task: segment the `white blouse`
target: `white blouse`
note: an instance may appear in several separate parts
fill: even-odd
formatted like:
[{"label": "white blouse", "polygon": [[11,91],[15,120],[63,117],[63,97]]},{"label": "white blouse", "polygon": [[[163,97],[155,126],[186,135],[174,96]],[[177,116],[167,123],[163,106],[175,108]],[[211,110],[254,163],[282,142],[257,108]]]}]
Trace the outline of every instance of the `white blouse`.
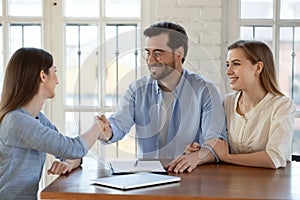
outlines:
[{"label": "white blouse", "polygon": [[291,98],[284,96],[276,96],[270,93],[269,93],[251,110],[243,116],[236,112],[239,97],[241,93],[239,91],[226,96],[225,101],[225,106],[227,119],[228,139],[230,146],[230,151],[232,154],[245,153],[250,153],[262,151],[266,151],[277,168],[286,166],[286,162],[291,160],[292,140],[294,129],[294,121],[296,110],[296,106]]}]

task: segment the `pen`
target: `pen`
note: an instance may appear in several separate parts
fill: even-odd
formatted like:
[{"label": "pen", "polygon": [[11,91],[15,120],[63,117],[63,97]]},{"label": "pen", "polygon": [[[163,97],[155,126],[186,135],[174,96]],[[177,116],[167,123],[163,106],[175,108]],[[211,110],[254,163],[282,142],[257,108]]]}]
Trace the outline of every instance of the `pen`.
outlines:
[{"label": "pen", "polygon": [[137,167],[138,163],[138,158],[133,165],[135,167]]}]

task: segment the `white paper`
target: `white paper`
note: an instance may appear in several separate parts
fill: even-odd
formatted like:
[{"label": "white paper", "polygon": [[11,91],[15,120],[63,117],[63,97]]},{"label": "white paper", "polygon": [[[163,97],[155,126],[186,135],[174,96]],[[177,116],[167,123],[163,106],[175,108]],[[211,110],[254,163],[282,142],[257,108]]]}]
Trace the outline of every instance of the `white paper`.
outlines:
[{"label": "white paper", "polygon": [[114,174],[115,173],[122,173],[122,172],[126,173],[145,172],[166,172],[160,161],[138,161],[137,165],[135,165],[135,162],[137,161],[110,161],[110,166],[112,169]]}]

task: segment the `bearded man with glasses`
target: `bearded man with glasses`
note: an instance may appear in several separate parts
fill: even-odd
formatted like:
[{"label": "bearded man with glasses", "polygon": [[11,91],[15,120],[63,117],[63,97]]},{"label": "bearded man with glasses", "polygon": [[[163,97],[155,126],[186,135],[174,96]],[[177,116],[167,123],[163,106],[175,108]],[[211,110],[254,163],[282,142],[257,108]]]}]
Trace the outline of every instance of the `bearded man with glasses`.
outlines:
[{"label": "bearded man with glasses", "polygon": [[[116,142],[124,137],[135,124],[138,147],[138,158],[172,159],[173,161],[166,166],[168,170],[177,173],[181,173],[185,171],[190,172],[199,165],[212,162],[219,162],[218,158],[211,147],[205,143],[213,138],[220,138],[227,141],[227,135],[224,110],[222,98],[216,86],[210,81],[199,75],[188,71],[183,66],[188,50],[188,37],[184,28],[178,24],[167,22],[161,22],[152,25],[143,31],[146,38],[146,46],[142,53],[150,72],[150,76],[143,77],[132,82],[129,87],[117,108],[116,112],[106,119],[104,115],[101,116],[104,134],[100,139],[108,143]],[[194,142],[197,142],[202,145],[199,151],[184,155],[185,147]]]}]

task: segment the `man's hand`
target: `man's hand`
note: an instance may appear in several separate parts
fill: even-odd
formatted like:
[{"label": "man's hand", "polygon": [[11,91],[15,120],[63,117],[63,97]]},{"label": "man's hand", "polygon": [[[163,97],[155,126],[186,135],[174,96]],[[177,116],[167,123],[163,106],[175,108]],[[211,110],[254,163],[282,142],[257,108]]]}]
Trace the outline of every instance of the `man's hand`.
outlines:
[{"label": "man's hand", "polygon": [[190,172],[194,169],[196,168],[199,163],[199,151],[195,151],[188,154],[184,155],[178,157],[170,163],[169,163],[167,167],[168,171],[178,173],[182,173],[185,171]]},{"label": "man's hand", "polygon": [[[215,161],[215,158],[211,152],[206,148],[200,148],[200,146],[197,142],[187,146],[193,146],[189,150],[190,153],[183,155],[182,155],[178,157],[174,160],[167,166],[168,170],[168,171],[178,173],[183,173],[184,171],[189,172],[193,171],[198,165],[201,165],[207,163],[211,163]],[[192,152],[191,149],[196,151]]]},{"label": "man's hand", "polygon": [[102,131],[99,135],[98,139],[100,140],[107,141],[112,137],[112,130],[110,126],[110,123],[104,115],[102,115],[97,117],[98,119],[98,123]]}]

